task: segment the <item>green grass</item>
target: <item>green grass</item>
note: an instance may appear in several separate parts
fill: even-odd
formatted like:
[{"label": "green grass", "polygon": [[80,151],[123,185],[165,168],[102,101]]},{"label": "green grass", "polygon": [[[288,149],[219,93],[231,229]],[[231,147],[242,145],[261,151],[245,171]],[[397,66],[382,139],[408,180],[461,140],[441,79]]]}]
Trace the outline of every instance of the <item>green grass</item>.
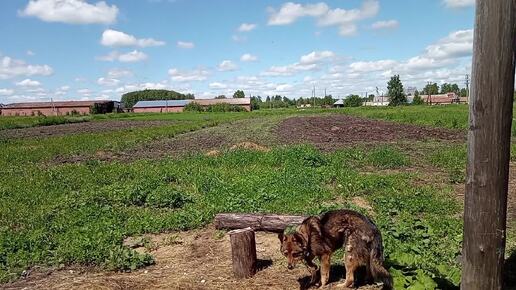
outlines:
[{"label": "green grass", "polygon": [[70,123],[87,122],[93,118],[90,116],[55,116],[47,117],[43,116],[23,117],[17,117],[15,116],[11,117],[7,117],[3,116],[5,117],[0,117],[0,130],[8,129],[25,128],[30,127],[45,126],[63,124]]}]

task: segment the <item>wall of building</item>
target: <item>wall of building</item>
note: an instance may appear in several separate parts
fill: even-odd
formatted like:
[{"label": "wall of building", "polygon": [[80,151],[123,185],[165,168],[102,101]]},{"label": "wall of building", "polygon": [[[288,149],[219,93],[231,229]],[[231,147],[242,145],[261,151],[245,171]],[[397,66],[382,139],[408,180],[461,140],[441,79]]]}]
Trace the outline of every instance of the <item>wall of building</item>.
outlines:
[{"label": "wall of building", "polygon": [[184,108],[185,107],[145,107],[143,108],[133,108],[133,112],[138,113],[158,113],[177,112],[182,112]]},{"label": "wall of building", "polygon": [[64,115],[68,114],[77,113],[81,115],[85,115],[90,113],[90,107],[55,107],[55,111],[51,108],[3,108],[1,112],[1,116],[32,116],[43,115],[47,116]]}]

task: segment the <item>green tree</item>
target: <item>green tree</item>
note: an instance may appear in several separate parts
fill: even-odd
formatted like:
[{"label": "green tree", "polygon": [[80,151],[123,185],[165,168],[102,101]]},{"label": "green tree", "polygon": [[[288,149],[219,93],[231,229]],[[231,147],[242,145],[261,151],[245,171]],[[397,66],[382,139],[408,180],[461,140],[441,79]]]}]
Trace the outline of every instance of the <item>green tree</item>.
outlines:
[{"label": "green tree", "polygon": [[457,94],[457,96],[460,92],[460,90],[457,84],[445,83],[441,85],[441,94],[451,93],[452,92]]},{"label": "green tree", "polygon": [[238,90],[233,94],[233,98],[245,98],[245,94],[242,90]]},{"label": "green tree", "polygon": [[344,99],[344,106],[347,107],[357,107],[362,106],[362,99],[360,96],[356,95],[349,95],[348,97]]},{"label": "green tree", "polygon": [[423,90],[423,94],[428,95],[430,94],[431,95],[439,94],[439,88],[436,82],[431,84],[427,84]]},{"label": "green tree", "polygon": [[220,95],[216,97],[214,98],[216,99],[226,99],[226,96],[224,95]]},{"label": "green tree", "polygon": [[467,97],[468,92],[467,92],[466,88],[462,88],[461,90],[460,88],[460,94],[459,92],[460,97]]},{"label": "green tree", "polygon": [[147,89],[145,90],[129,92],[123,95],[122,96],[121,101],[126,108],[131,108],[139,101],[162,100],[177,100],[190,99],[194,99],[194,94],[182,94],[175,91],[169,90],[159,90]]},{"label": "green tree", "polygon": [[414,94],[414,96],[412,104],[415,105],[420,105],[424,104],[424,102],[420,95],[419,91],[417,89]]},{"label": "green tree", "polygon": [[403,85],[399,77],[399,75],[394,75],[388,83],[388,94],[390,101],[389,106],[395,106],[402,105],[407,103],[407,101],[406,97],[404,93]]}]

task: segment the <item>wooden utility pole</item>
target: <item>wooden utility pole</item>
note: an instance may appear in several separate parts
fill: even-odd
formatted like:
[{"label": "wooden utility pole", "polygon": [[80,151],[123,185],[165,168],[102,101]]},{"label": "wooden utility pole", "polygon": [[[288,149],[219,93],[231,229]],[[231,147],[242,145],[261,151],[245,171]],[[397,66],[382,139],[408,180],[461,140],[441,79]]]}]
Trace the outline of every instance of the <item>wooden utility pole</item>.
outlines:
[{"label": "wooden utility pole", "polygon": [[249,278],[253,276],[256,272],[257,265],[256,267],[257,258],[256,251],[255,236],[254,231],[250,228],[243,229],[235,230],[229,232],[232,252],[232,258],[233,270],[235,277],[240,278]]},{"label": "wooden utility pole", "polygon": [[503,288],[502,274],[504,261],[506,229],[507,198],[510,150],[510,143],[512,112],[512,97],[514,89],[514,50],[516,43],[516,0],[499,1],[487,0],[476,0],[476,11],[471,86],[468,140],[468,159],[464,217],[464,232],[461,289],[466,290],[497,290]]}]

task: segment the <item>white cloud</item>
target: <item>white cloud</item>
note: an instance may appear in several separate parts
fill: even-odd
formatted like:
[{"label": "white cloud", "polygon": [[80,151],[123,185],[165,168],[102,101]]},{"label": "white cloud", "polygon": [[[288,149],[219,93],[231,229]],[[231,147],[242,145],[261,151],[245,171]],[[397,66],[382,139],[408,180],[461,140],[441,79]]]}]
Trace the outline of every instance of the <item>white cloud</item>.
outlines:
[{"label": "white cloud", "polygon": [[110,70],[109,70],[107,74],[108,77],[111,78],[120,78],[131,77],[133,76],[133,72],[131,70],[127,69],[114,68]]},{"label": "white cloud", "polygon": [[165,42],[163,41],[156,40],[152,38],[147,38],[137,39],[135,36],[127,34],[123,32],[110,29],[108,29],[103,32],[101,40],[101,44],[105,46],[112,46],[110,47],[116,46],[120,47],[125,46],[136,46],[141,47],[160,46],[165,45]]},{"label": "white cloud", "polygon": [[257,56],[249,54],[250,53],[245,53],[247,54],[243,54],[240,59],[243,62],[253,62],[258,60]]},{"label": "white cloud", "polygon": [[0,89],[0,95],[4,96],[8,96],[13,94],[14,92],[14,90],[10,89]]},{"label": "white cloud", "polygon": [[303,17],[311,17],[316,18],[319,26],[339,26],[339,34],[343,36],[349,36],[355,34],[357,29],[356,22],[364,19],[373,17],[378,14],[380,7],[378,0],[365,0],[360,8],[347,10],[342,8],[330,9],[326,3],[322,2],[315,4],[306,4],[306,5],[290,2],[286,3],[278,10],[269,7],[269,14],[270,12],[268,23],[270,25],[286,25],[291,24]]},{"label": "white cloud", "polygon": [[335,53],[331,51],[314,51],[306,55],[301,56],[300,61],[301,64],[311,64],[319,62],[323,60],[328,59],[335,57]]},{"label": "white cloud", "polygon": [[48,22],[61,22],[71,24],[111,24],[115,22],[119,11],[116,5],[109,6],[106,2],[102,1],[92,4],[89,3],[84,0],[31,0],[23,11],[19,12],[20,15],[37,17],[41,20]]},{"label": "white cloud", "polygon": [[300,56],[300,61],[293,64],[288,65],[284,66],[272,66],[266,71],[261,74],[267,76],[290,76],[303,71],[312,71],[320,69],[321,65],[328,61],[333,59],[336,57],[334,52],[330,51],[314,51],[306,55]]},{"label": "white cloud", "polygon": [[233,71],[238,69],[238,66],[231,61],[229,60],[223,60],[218,66],[218,70],[221,71]]},{"label": "white cloud", "polygon": [[92,90],[88,89],[80,89],[76,91],[77,93],[82,95],[85,96],[92,96],[90,95],[94,92]]},{"label": "white cloud", "polygon": [[111,62],[117,60],[121,62],[136,62],[145,60],[149,57],[144,53],[142,52],[137,50],[133,50],[133,51],[123,54],[118,53],[120,52],[114,51],[113,51],[106,55],[98,57],[95,59],[102,61],[109,61]]},{"label": "white cloud", "polygon": [[47,76],[52,74],[53,70],[50,66],[46,65],[31,65],[27,64],[23,61],[10,58],[10,57],[5,56],[0,59],[1,60],[0,65],[0,79],[8,79],[13,78],[19,76],[31,76],[36,75]]},{"label": "white cloud", "polygon": [[372,24],[371,27],[371,28],[376,30],[383,29],[394,29],[399,27],[399,22],[396,20],[387,20],[385,21],[378,21]]},{"label": "white cloud", "polygon": [[213,82],[209,84],[209,87],[212,89],[226,89],[227,87],[227,85],[219,82]]},{"label": "white cloud", "polygon": [[[120,94],[121,94],[132,91],[150,89],[170,89],[169,85],[168,87],[166,80],[161,82],[155,83],[151,82],[141,83],[127,84],[118,88],[114,90],[115,93]],[[109,91],[103,90],[104,93],[112,92],[114,91]]]},{"label": "white cloud", "polygon": [[16,86],[29,87],[34,87],[39,86],[42,84],[38,81],[36,81],[29,79],[25,79],[21,81],[16,83]]},{"label": "white cloud", "polygon": [[177,43],[177,47],[180,48],[187,49],[191,49],[195,47],[195,44],[192,42],[178,41]]},{"label": "white cloud", "polygon": [[98,84],[104,86],[115,86],[119,84],[120,82],[120,80],[112,78],[106,78],[102,77],[97,80],[97,82]]},{"label": "white cloud", "polygon": [[176,68],[171,68],[173,69],[169,69],[168,73],[173,81],[183,82],[194,81],[202,81],[206,80],[209,75],[209,71],[200,68],[198,69],[188,71],[186,70],[180,70]]},{"label": "white cloud", "polygon": [[475,0],[443,0],[444,3],[447,7],[452,8],[463,8],[476,5],[475,4]]},{"label": "white cloud", "polygon": [[33,51],[29,50],[27,50],[26,53],[28,56],[34,56],[35,54]]},{"label": "white cloud", "polygon": [[258,26],[255,24],[247,23],[243,23],[239,26],[238,31],[241,32],[248,32],[253,30]]},{"label": "white cloud", "polygon": [[364,72],[381,71],[391,69],[399,62],[392,60],[381,60],[379,61],[361,61],[355,62],[350,64],[349,67],[352,72]]},{"label": "white cloud", "polygon": [[234,42],[241,43],[246,41],[247,39],[247,37],[246,36],[236,35],[232,35],[232,39]]}]

